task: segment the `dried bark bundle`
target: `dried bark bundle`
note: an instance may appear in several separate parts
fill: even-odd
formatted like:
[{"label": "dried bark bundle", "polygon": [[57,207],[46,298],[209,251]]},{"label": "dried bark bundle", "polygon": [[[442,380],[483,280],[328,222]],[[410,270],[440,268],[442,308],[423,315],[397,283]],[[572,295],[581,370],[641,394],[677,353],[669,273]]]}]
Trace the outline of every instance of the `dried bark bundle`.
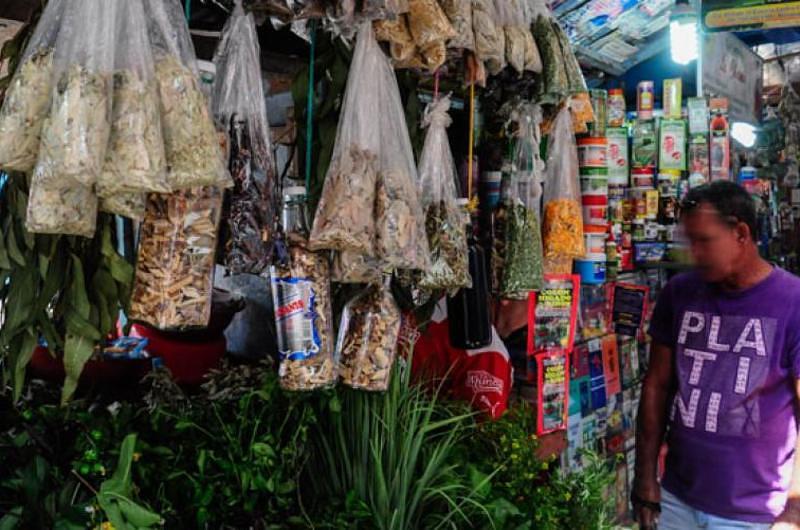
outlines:
[{"label": "dried bark bundle", "polygon": [[337,347],[337,355],[339,359],[339,370],[343,383],[354,388],[372,391],[385,391],[388,387],[397,348],[397,343],[401,322],[400,311],[388,289],[378,286],[369,288],[347,304],[342,319]]},{"label": "dried bark bundle", "polygon": [[279,336],[278,340],[281,359],[279,370],[280,384],[285,390],[305,391],[334,385],[337,377],[333,355],[332,307],[329,277],[330,268],[327,256],[307,250],[305,242],[292,241],[289,248],[290,259],[286,265],[277,264],[272,267],[272,287]]},{"label": "dried bark bundle", "polygon": [[174,190],[205,186],[218,186],[227,187],[231,185],[231,180],[222,160],[222,151],[219,138],[212,122],[205,97],[200,90],[194,73],[191,69],[184,67],[173,55],[166,55],[156,61],[155,69],[159,92],[161,116],[168,171],[169,186]]},{"label": "dried bark bundle", "polygon": [[135,192],[139,193],[148,192],[165,193],[170,191],[166,173],[166,162],[157,95],[157,89],[154,83],[142,80],[134,71],[123,70],[115,73],[113,79],[113,100],[110,137],[104,167],[97,184],[98,195],[102,198],[112,198],[117,194]]},{"label": "dried bark bundle", "polygon": [[29,173],[34,167],[38,157],[42,125],[49,109],[50,100],[52,93],[53,49],[44,49],[36,53],[19,68],[7,90],[0,113],[0,168]]},{"label": "dried bark bundle", "polygon": [[141,229],[134,288],[131,303],[130,319],[141,321],[160,329],[176,329],[207,326],[210,318],[217,231],[221,209],[222,192],[214,186],[184,190],[167,195],[151,194],[148,198],[147,209]]}]

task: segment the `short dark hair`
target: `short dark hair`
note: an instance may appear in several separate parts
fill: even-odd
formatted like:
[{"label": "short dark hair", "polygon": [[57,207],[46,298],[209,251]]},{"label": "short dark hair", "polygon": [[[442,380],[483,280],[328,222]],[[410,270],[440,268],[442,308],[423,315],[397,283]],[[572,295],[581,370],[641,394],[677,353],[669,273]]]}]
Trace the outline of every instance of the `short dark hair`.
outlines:
[{"label": "short dark hair", "polygon": [[757,216],[755,202],[750,194],[741,185],[728,181],[717,181],[710,184],[703,185],[690,190],[681,205],[681,215],[691,213],[703,203],[709,204],[717,211],[724,222],[734,225],[740,222],[744,223],[749,227],[752,239],[757,242]]}]

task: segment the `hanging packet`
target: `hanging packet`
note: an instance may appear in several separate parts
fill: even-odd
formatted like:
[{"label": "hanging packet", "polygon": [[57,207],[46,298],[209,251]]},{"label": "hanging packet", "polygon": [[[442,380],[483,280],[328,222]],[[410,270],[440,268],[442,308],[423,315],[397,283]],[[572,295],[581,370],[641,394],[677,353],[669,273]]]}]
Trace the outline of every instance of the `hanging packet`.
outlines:
[{"label": "hanging packet", "polygon": [[426,232],[431,254],[431,267],[423,271],[419,286],[427,290],[452,290],[470,286],[468,255],[465,218],[461,215],[457,202],[456,181],[457,176],[446,130],[452,121],[448,113],[451,104],[449,96],[444,96],[429,105],[425,113],[424,124],[428,129],[419,164],[419,195],[425,215]]},{"label": "hanging packet", "polygon": [[173,190],[204,186],[228,187],[233,184],[223,161],[223,150],[210,115],[208,103],[199,86],[195,53],[181,4],[176,0],[145,0],[148,28],[155,64],[155,73],[158,86],[162,126],[168,170],[168,183]]},{"label": "hanging packet", "polygon": [[268,268],[276,215],[276,175],[270,139],[270,133],[260,65],[260,49],[253,15],[244,13],[241,2],[237,2],[234,12],[224,27],[221,41],[214,58],[216,69],[212,103],[215,120],[221,129],[228,131],[230,151],[228,165],[235,186],[230,190],[229,210],[226,216],[226,224],[223,263],[234,273],[247,273],[258,274]]},{"label": "hanging packet", "polygon": [[110,137],[103,169],[97,183],[97,193],[101,200],[101,210],[133,218],[139,218],[143,212],[143,194],[147,192],[164,193],[170,191],[167,179],[166,162],[153,60],[149,44],[145,14],[142,0],[130,0],[119,3],[117,44],[113,78],[113,96]]},{"label": "hanging packet", "polygon": [[339,365],[339,372],[344,384],[353,388],[371,391],[386,391],[389,385],[397,348],[397,344],[401,323],[401,314],[388,286],[370,286],[357,295],[345,305],[339,329],[336,351]]},{"label": "hanging packet", "polygon": [[541,111],[538,106],[523,103],[512,115],[518,126],[514,152],[510,188],[506,201],[507,220],[505,230],[506,244],[500,293],[504,298],[524,300],[530,291],[535,291],[541,288],[543,280],[543,256],[538,207],[542,193],[540,177],[544,165],[539,156]]},{"label": "hanging packet", "polygon": [[495,5],[492,0],[472,0],[473,16],[473,31],[475,38],[475,52],[480,61],[486,63],[487,70],[494,75],[500,72],[506,66],[505,55],[505,37],[502,25],[499,20]]},{"label": "hanging packet", "polygon": [[210,319],[217,234],[222,204],[222,191],[213,187],[204,187],[164,194],[151,194],[148,198],[146,214],[141,226],[133,292],[131,297],[130,318],[160,329],[202,328],[208,325]]},{"label": "hanging packet", "polygon": [[572,259],[581,256],[585,253],[582,222],[577,151],[569,109],[564,106],[558,113],[550,133],[544,192],[543,241],[544,256],[551,264],[546,266],[546,272],[570,272]]},{"label": "hanging packet", "polygon": [[447,43],[448,47],[458,49],[475,50],[475,36],[473,30],[473,15],[472,0],[440,0],[440,5],[449,19],[456,34]]},{"label": "hanging packet", "polygon": [[18,68],[6,90],[0,114],[0,168],[10,171],[30,172],[34,167],[38,156],[42,126],[50,107],[53,84],[53,69],[54,51],[59,32],[62,27],[67,0],[51,0],[47,4],[31,37],[20,59]]}]

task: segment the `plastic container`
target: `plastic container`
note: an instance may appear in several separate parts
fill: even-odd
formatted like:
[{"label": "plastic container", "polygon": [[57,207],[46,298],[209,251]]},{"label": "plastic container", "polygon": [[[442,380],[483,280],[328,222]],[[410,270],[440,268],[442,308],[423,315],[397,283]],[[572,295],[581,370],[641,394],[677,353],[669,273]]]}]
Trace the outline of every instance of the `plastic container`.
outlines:
[{"label": "plastic container", "polygon": [[584,227],[584,234],[586,250],[588,254],[599,254],[605,252],[606,240],[607,235],[605,230],[601,231],[590,231],[596,227],[591,226]]},{"label": "plastic container", "polygon": [[597,285],[605,283],[606,279],[606,253],[599,253],[597,254],[587,254],[585,258],[575,260],[575,271],[580,277],[582,284],[591,285]]},{"label": "plastic container", "polygon": [[604,195],[582,195],[583,222],[585,226],[595,226],[606,227],[608,223],[608,197]]},{"label": "plastic container", "polygon": [[589,174],[581,174],[580,178],[581,188],[581,192],[583,196],[602,196],[607,198],[608,194],[608,177],[606,174],[598,173],[593,173]]},{"label": "plastic container", "polygon": [[645,168],[635,168],[631,170],[631,177],[633,188],[650,189],[654,188],[654,169],[647,167]]},{"label": "plastic container", "polygon": [[641,81],[637,86],[637,117],[642,120],[648,120],[653,118],[654,100],[654,81]]},{"label": "plastic container", "polygon": [[589,138],[582,138],[577,140],[578,161],[581,168],[605,168],[607,171],[608,163],[607,159],[608,143],[606,137],[591,137]]},{"label": "plastic container", "polygon": [[757,177],[757,171],[755,167],[749,166],[741,167],[740,172],[739,178],[740,182],[743,182],[756,179]]},{"label": "plastic container", "polygon": [[608,93],[608,127],[622,127],[625,121],[625,117],[626,105],[624,97],[624,93],[622,89],[616,88],[618,89],[610,89]]}]

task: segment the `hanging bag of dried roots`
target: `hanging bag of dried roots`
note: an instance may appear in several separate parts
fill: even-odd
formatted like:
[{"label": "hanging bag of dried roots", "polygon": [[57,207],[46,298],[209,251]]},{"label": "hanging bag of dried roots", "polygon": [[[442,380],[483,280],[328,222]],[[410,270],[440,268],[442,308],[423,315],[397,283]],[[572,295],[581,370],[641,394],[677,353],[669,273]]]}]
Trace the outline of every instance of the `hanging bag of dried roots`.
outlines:
[{"label": "hanging bag of dried roots", "polygon": [[149,194],[145,216],[141,226],[133,292],[131,297],[130,318],[160,329],[177,329],[200,328],[207,326],[210,319],[217,233],[222,203],[222,192],[216,187],[202,187],[166,194]]},{"label": "hanging bag of dried roots", "polygon": [[310,250],[328,250],[347,251],[370,256],[374,255],[375,231],[374,210],[380,143],[381,100],[385,97],[381,89],[381,65],[386,60],[370,30],[366,32],[362,29],[359,33],[349,73],[332,156],[314,218],[309,243]]},{"label": "hanging bag of dried roots", "polygon": [[502,23],[493,0],[472,0],[473,16],[473,30],[475,38],[475,51],[479,60],[485,63],[487,69],[492,75],[496,75],[506,66],[505,53],[505,38]]},{"label": "hanging bag of dried roots", "polygon": [[268,268],[276,214],[276,174],[272,153],[260,63],[260,49],[253,15],[245,13],[239,1],[224,28],[221,41],[215,55],[216,76],[213,88],[212,107],[217,126],[228,133],[229,153],[228,166],[235,185],[229,192],[229,207],[225,213],[225,222],[222,228],[224,250],[221,259],[231,272],[259,274]]},{"label": "hanging bag of dried roots", "polygon": [[473,30],[473,15],[472,0],[439,0],[440,5],[449,19],[456,34],[447,43],[448,48],[462,49],[475,51],[475,36]]},{"label": "hanging bag of dried roots", "polygon": [[529,292],[541,289],[543,281],[543,263],[541,234],[539,222],[539,202],[541,198],[541,175],[544,165],[539,156],[539,152],[541,111],[538,106],[523,102],[512,114],[512,119],[517,125],[509,194],[506,198],[507,223],[505,233],[506,238],[505,257],[501,287],[501,297],[509,299],[527,299]]},{"label": "hanging bag of dried roots", "polygon": [[112,78],[115,54],[116,14],[118,3],[101,0],[67,0],[55,49],[53,73],[53,88],[48,116],[42,125],[39,155],[32,177],[27,216],[27,227],[31,232],[68,234],[91,237],[95,229],[98,202],[94,189],[103,166],[110,133]]},{"label": "hanging bag of dried roots", "polygon": [[34,168],[39,151],[41,129],[49,109],[53,85],[53,66],[54,50],[59,31],[61,29],[67,0],[51,0],[46,6],[19,62],[18,68],[6,90],[0,114],[0,168],[9,171],[29,172]]},{"label": "hanging bag of dried roots", "polygon": [[199,86],[196,57],[181,3],[177,0],[145,0],[145,8],[159,94],[160,109],[168,171],[168,183],[173,190],[204,186],[228,187],[233,184],[224,164],[224,151],[210,115],[208,103]]},{"label": "hanging bag of dried roots", "polygon": [[585,249],[583,235],[577,152],[570,110],[565,105],[558,113],[549,136],[544,193],[543,242],[545,261],[545,273],[572,273],[572,259],[584,255]]},{"label": "hanging bag of dried roots", "polygon": [[397,344],[401,323],[401,314],[387,284],[368,287],[357,295],[345,305],[341,320],[336,348],[340,375],[344,384],[353,388],[371,391],[387,391],[396,354]]},{"label": "hanging bag of dried roots", "polygon": [[117,15],[119,19],[113,79],[113,97],[110,139],[104,166],[97,183],[97,189],[101,210],[138,220],[144,215],[147,192],[165,193],[171,190],[167,181],[166,162],[153,57],[150,49],[143,0],[127,0],[120,3]]},{"label": "hanging bag of dried roots", "polygon": [[419,164],[419,195],[425,215],[426,233],[431,252],[431,266],[422,272],[419,287],[429,291],[444,289],[450,291],[472,286],[469,270],[465,218],[461,215],[457,201],[456,180],[457,176],[446,130],[452,121],[448,113],[450,106],[450,96],[445,96],[431,103],[426,110],[423,123],[428,129]]}]

